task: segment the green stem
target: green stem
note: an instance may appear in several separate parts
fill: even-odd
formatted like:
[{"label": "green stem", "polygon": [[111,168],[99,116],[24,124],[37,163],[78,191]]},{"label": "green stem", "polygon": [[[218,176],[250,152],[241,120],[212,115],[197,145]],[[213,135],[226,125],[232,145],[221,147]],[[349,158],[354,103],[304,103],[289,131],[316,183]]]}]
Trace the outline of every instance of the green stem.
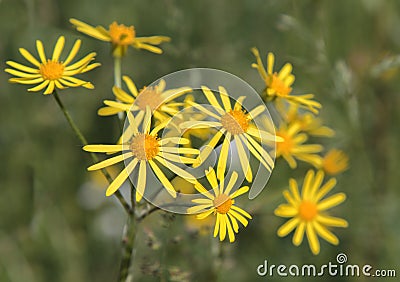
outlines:
[{"label": "green stem", "polygon": [[[82,144],[83,146],[88,145],[88,143],[86,139],[82,133],[76,125],[69,113],[63,104],[57,92],[55,90],[53,93],[53,97],[54,97],[58,105],[59,106],[73,131]],[[131,208],[127,202],[125,200],[122,195],[118,190],[114,194],[128,214],[132,214],[132,212]],[[113,180],[110,174],[104,169],[101,170],[101,171],[108,181],[110,184]],[[94,153],[91,153],[92,160],[96,163],[100,160],[97,157]]]},{"label": "green stem", "polygon": [[123,282],[127,281],[128,276],[132,258],[136,234],[136,221],[134,213],[133,212],[130,216],[129,214],[126,225],[125,233],[122,240],[123,249],[122,252],[122,258],[119,273],[118,281]]},{"label": "green stem", "polygon": [[114,85],[120,88],[121,88],[121,58],[119,57],[114,57]]}]

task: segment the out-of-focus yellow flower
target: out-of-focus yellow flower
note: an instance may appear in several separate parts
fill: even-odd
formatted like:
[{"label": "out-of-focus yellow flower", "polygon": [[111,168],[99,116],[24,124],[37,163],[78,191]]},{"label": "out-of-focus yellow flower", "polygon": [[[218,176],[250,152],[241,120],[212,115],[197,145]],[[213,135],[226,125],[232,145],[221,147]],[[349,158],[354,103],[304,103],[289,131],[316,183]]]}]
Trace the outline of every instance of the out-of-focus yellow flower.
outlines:
[{"label": "out-of-focus yellow flower", "polygon": [[70,21],[77,29],[78,31],[102,41],[111,42],[112,46],[112,50],[113,56],[117,57],[121,57],[125,55],[129,45],[137,49],[142,49],[147,50],[154,53],[161,54],[163,50],[153,45],[158,45],[164,42],[169,42],[171,38],[164,36],[136,37],[136,32],[134,26],[127,26],[114,22],[110,25],[108,30],[102,26],[98,26],[94,27],[76,19],[72,18]]},{"label": "out-of-focus yellow flower", "polygon": [[225,239],[227,233],[230,242],[234,242],[235,238],[235,233],[238,233],[239,229],[238,220],[243,226],[247,226],[248,222],[247,218],[250,219],[252,218],[250,214],[235,205],[234,197],[235,198],[249,191],[249,186],[243,186],[232,193],[232,188],[236,183],[238,176],[237,172],[233,172],[227,184],[225,184],[223,178],[218,184],[218,181],[214,169],[210,168],[206,172],[206,177],[212,189],[209,191],[198,182],[195,184],[195,188],[205,197],[192,200],[196,205],[187,209],[188,214],[199,213],[197,216],[198,219],[204,219],[212,214],[216,215],[216,219],[214,231],[214,238],[219,234],[220,242]]},{"label": "out-of-focus yellow flower", "polygon": [[309,170],[304,180],[301,195],[300,194],[297,183],[294,179],[290,179],[289,184],[289,190],[285,190],[283,194],[288,204],[281,204],[275,211],[275,215],[282,217],[291,218],[277,230],[277,234],[281,237],[287,236],[292,230],[296,229],[294,233],[292,242],[295,246],[299,246],[303,242],[304,233],[306,233],[310,248],[313,254],[317,255],[320,251],[319,236],[335,246],[339,243],[338,238],[326,227],[347,227],[348,223],[345,219],[329,216],[325,211],[336,206],[345,201],[346,197],[345,193],[338,193],[323,199],[331,190],[336,184],[336,178],[331,178],[321,187],[324,177],[323,171],[319,171],[315,174],[314,170]]},{"label": "out-of-focus yellow flower", "polygon": [[287,162],[292,169],[296,168],[297,164],[296,159],[309,163],[315,166],[320,163],[320,157],[317,153],[321,152],[323,148],[320,144],[304,144],[308,138],[307,134],[303,133],[299,133],[300,131],[300,126],[298,123],[288,124],[282,124],[276,132],[276,136],[283,138],[283,142],[276,142],[276,157],[283,157]]},{"label": "out-of-focus yellow flower", "polygon": [[94,60],[96,53],[91,53],[73,64],[70,64],[78,52],[81,44],[81,40],[77,40],[73,46],[69,54],[65,60],[60,60],[60,56],[63,50],[65,42],[64,36],[60,36],[57,41],[51,59],[47,59],[43,45],[43,43],[39,40],[35,41],[40,60],[38,60],[29,52],[25,48],[20,48],[19,51],[24,58],[31,63],[34,67],[26,66],[13,61],[7,61],[6,64],[14,68],[12,69],[8,68],[4,70],[10,74],[16,76],[16,78],[10,78],[8,82],[23,84],[39,84],[36,86],[28,89],[28,91],[34,92],[43,90],[45,88],[44,94],[52,94],[55,88],[62,89],[70,87],[77,87],[81,86],[92,90],[94,87],[91,83],[74,77],[75,75],[87,72],[99,66],[99,63],[89,64]]},{"label": "out-of-focus yellow flower", "polygon": [[331,175],[336,175],[348,169],[349,164],[349,158],[343,151],[336,149],[331,149],[331,150],[327,152],[325,156],[323,157],[321,162],[320,169],[324,170],[325,173]]},{"label": "out-of-focus yellow flower", "polygon": [[296,104],[302,107],[306,108],[312,112],[317,114],[320,107],[321,109],[321,104],[313,100],[314,96],[313,94],[291,95],[292,89],[292,85],[295,81],[295,77],[292,73],[292,66],[290,63],[286,63],[278,73],[273,71],[275,57],[274,57],[273,53],[268,53],[268,60],[267,71],[264,67],[259,52],[257,48],[253,48],[251,49],[256,59],[257,63],[253,63],[252,66],[253,68],[257,69],[261,77],[264,81],[266,85],[265,93],[266,97],[262,97],[267,101],[274,100],[277,98],[281,98],[286,100],[290,103]]},{"label": "out-of-focus yellow flower", "polygon": [[331,137],[335,134],[334,130],[322,124],[322,120],[318,117],[313,114],[308,112],[302,113],[299,112],[299,106],[296,104],[289,104],[288,108],[282,103],[277,103],[277,108],[286,123],[290,124],[293,123],[298,123],[301,131],[306,132],[308,135],[320,137]]},{"label": "out-of-focus yellow flower", "polygon": [[192,89],[188,87],[181,87],[181,88],[165,90],[166,84],[164,80],[160,80],[159,84],[154,86],[144,88],[139,92],[134,83],[128,76],[123,76],[123,79],[130,93],[129,94],[121,88],[114,86],[112,90],[115,96],[118,101],[105,100],[104,103],[107,107],[100,108],[98,114],[102,116],[114,115],[120,112],[126,112],[128,111],[137,112],[135,118],[139,125],[142,121],[147,107],[148,105],[153,112],[154,118],[160,122],[171,117],[179,112],[178,106],[183,104],[171,101],[180,96],[192,91]]},{"label": "out-of-focus yellow flower", "polygon": [[139,166],[138,179],[136,187],[136,200],[140,201],[144,194],[146,183],[146,176],[150,167],[161,183],[165,187],[172,197],[176,197],[176,192],[174,187],[159,167],[158,163],[169,169],[174,173],[190,181],[195,181],[195,177],[171,162],[194,164],[197,160],[181,156],[181,154],[188,153],[196,155],[200,152],[196,149],[188,148],[179,148],[170,144],[181,144],[187,143],[187,140],[179,137],[161,138],[157,138],[157,133],[167,125],[168,120],[158,125],[150,131],[151,117],[151,111],[148,106],[144,120],[142,132],[138,131],[137,123],[131,112],[127,114],[129,125],[123,134],[124,138],[122,139],[123,143],[118,145],[87,145],[82,148],[86,151],[91,152],[112,153],[121,152],[121,154],[100,162],[89,167],[88,170],[97,170],[125,161],[126,166],[121,172],[107,188],[106,195],[109,196],[115,193],[125,181],[137,166]]},{"label": "out-of-focus yellow flower", "polygon": [[221,86],[219,88],[220,97],[223,105],[222,107],[211,90],[205,86],[202,86],[202,90],[208,101],[215,111],[209,110],[197,103],[192,103],[192,106],[204,113],[217,121],[201,120],[203,121],[189,121],[181,123],[181,128],[185,129],[189,128],[193,129],[214,127],[218,131],[204,147],[198,158],[200,162],[204,161],[210,154],[222,137],[223,141],[217,167],[217,173],[218,179],[221,179],[225,173],[229,150],[231,145],[231,139],[234,139],[236,146],[242,170],[245,175],[247,181],[252,182],[253,175],[245,149],[245,145],[249,150],[260,162],[267,170],[271,171],[274,166],[274,162],[268,152],[259,144],[267,141],[272,142],[279,138],[273,134],[258,128],[251,122],[257,117],[263,114],[266,109],[264,105],[260,105],[246,113],[243,108],[242,104],[246,96],[240,96],[232,108],[230,99],[225,88]]}]

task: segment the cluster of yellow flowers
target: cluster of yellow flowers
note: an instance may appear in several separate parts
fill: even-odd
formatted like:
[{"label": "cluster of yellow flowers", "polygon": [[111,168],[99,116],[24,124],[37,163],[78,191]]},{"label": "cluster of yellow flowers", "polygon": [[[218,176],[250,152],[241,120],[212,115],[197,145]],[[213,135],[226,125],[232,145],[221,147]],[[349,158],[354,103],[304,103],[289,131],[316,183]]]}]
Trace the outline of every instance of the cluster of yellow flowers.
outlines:
[{"label": "cluster of yellow flowers", "polygon": [[[136,191],[132,197],[132,205],[146,197],[147,176],[153,173],[172,198],[178,197],[173,179],[167,178],[166,171],[185,179],[200,193],[199,197],[192,200],[192,206],[187,209],[187,213],[196,214],[199,220],[215,215],[214,235],[222,241],[226,238],[233,243],[240,224],[246,226],[251,215],[236,205],[235,198],[250,191],[248,186],[238,187],[238,172],[227,173],[227,161],[229,152],[237,152],[240,169],[248,183],[252,182],[255,171],[250,167],[250,156],[254,158],[271,173],[274,167],[274,155],[284,158],[292,169],[297,167],[297,160],[309,163],[319,171],[308,170],[300,193],[295,179],[290,179],[290,189],[282,193],[289,203],[278,206],[275,215],[292,218],[278,230],[278,236],[285,236],[296,228],[292,243],[300,245],[305,231],[313,254],[319,253],[318,235],[334,245],[339,241],[326,227],[347,227],[345,220],[329,216],[324,211],[345,201],[345,195],[341,193],[323,198],[337,184],[334,177],[322,185],[325,174],[335,175],[348,168],[348,158],[342,151],[334,149],[320,157],[323,147],[317,144],[305,144],[310,136],[330,137],[334,134],[333,130],[323,125],[317,115],[321,104],[313,100],[314,94],[292,95],[292,88],[295,78],[292,72],[292,65],[288,63],[278,72],[274,72],[274,55],[269,53],[266,71],[257,49],[252,48],[257,62],[251,66],[257,69],[266,86],[261,96],[266,103],[274,103],[281,115],[281,122],[275,134],[257,127],[253,119],[258,118],[268,122],[265,104],[249,109],[244,108],[245,95],[236,100],[232,99],[223,86],[219,87],[218,95],[206,86],[202,86],[201,91],[213,110],[194,101],[191,87],[168,89],[165,80],[160,80],[156,86],[143,87],[140,91],[129,76],[122,76],[125,87],[116,82],[112,89],[115,99],[104,101],[105,106],[98,110],[98,114],[104,116],[119,115],[127,118],[126,125],[118,141],[111,145],[90,145],[82,138],[85,152],[115,154],[111,157],[90,166],[88,170],[99,170],[123,162],[125,167],[110,183],[106,191],[107,196],[114,195],[134,171],[136,176],[134,185]],[[56,43],[51,59],[47,58],[41,41],[35,42],[40,60],[21,47],[19,52],[33,66],[26,66],[13,61],[6,62],[10,67],[4,70],[14,76],[9,82],[24,84],[38,84],[27,91],[42,91],[46,94],[52,94],[60,101],[56,90],[71,87],[95,88],[91,83],[74,77],[100,66],[93,62],[97,53],[91,53],[76,62],[71,64],[79,50],[82,41],[77,40],[65,60],[60,60],[65,40],[62,35]],[[129,46],[159,54],[163,52],[157,45],[171,40],[165,36],[137,37],[135,28],[113,22],[108,29],[101,26],[94,27],[75,19],[69,20],[78,31],[102,41],[110,42],[113,58],[119,60],[126,55]],[[165,136],[160,134],[181,109],[192,107],[213,121],[207,119],[181,120],[178,126],[185,136]],[[197,167],[203,163],[217,146],[221,147],[216,168],[210,167],[205,171],[207,182],[206,187],[187,170],[182,168],[183,164]],[[200,150],[192,147],[191,133],[196,134],[202,138],[212,136]],[[262,145],[276,143],[276,150],[267,151]],[[117,76],[121,71],[114,69]]]}]

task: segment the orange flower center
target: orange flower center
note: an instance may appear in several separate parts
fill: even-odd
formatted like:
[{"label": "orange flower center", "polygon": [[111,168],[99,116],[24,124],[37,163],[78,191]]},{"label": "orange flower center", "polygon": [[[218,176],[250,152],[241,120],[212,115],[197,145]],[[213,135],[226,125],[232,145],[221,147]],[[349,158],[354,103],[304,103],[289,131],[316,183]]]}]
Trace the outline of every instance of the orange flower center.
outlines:
[{"label": "orange flower center", "polygon": [[159,150],[159,143],[157,139],[157,137],[147,134],[140,133],[132,139],[130,146],[130,148],[134,156],[140,160],[150,160],[152,159],[158,154]]},{"label": "orange flower center", "polygon": [[233,203],[233,201],[228,195],[222,194],[220,195],[214,199],[214,205],[218,213],[223,214],[225,214],[229,212],[231,207]]},{"label": "orange flower center", "polygon": [[229,132],[234,135],[241,134],[247,131],[247,130],[249,126],[249,118],[247,114],[246,114],[241,110],[231,110],[231,111],[225,114],[221,117],[221,122],[224,128]]},{"label": "orange flower center", "polygon": [[274,73],[270,78],[269,88],[271,88],[275,91],[277,96],[287,96],[292,90],[292,88],[287,86],[283,81],[279,78],[277,73]]},{"label": "orange flower center", "polygon": [[144,111],[146,110],[146,106],[149,106],[152,111],[157,109],[163,102],[163,100],[159,92],[158,90],[157,92],[157,87],[145,87],[139,94],[136,99],[135,103],[140,109]]},{"label": "orange flower center", "polygon": [[294,145],[294,144],[293,140],[291,136],[285,133],[281,132],[277,131],[279,132],[276,132],[276,136],[278,136],[284,139],[283,142],[277,142],[276,145],[277,154],[279,155],[282,154],[290,154],[293,149]]},{"label": "orange flower center", "polygon": [[109,27],[109,34],[111,38],[112,43],[116,45],[123,45],[125,46],[130,45],[134,42],[135,36],[135,30],[133,26],[128,27],[122,24],[118,25],[117,22],[113,22]]},{"label": "orange flower center", "polygon": [[42,63],[40,66],[39,72],[45,80],[56,80],[60,79],[63,75],[64,71],[64,65],[57,61],[53,61],[49,59],[46,63]]},{"label": "orange flower center", "polygon": [[317,216],[318,212],[316,204],[309,201],[304,201],[300,204],[299,209],[299,215],[301,218],[302,219],[306,221],[310,221],[314,219]]}]

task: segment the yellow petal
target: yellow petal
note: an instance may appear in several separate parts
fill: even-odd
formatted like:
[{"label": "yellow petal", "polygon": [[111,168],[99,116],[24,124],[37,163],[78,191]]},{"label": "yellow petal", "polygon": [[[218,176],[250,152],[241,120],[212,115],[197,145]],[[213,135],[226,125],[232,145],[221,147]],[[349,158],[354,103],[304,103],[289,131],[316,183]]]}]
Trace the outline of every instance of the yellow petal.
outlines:
[{"label": "yellow petal", "polygon": [[217,175],[218,179],[222,179],[224,176],[226,170],[227,160],[229,153],[230,143],[231,137],[231,133],[229,132],[227,132],[222,145],[219,158],[218,160],[217,169]]},{"label": "yellow petal", "polygon": [[317,222],[313,222],[314,227],[320,237],[321,237],[328,242],[334,245],[338,245],[339,241],[339,239],[331,232],[326,228]]},{"label": "yellow petal", "polygon": [[65,41],[65,40],[64,36],[60,36],[57,41],[53,52],[52,59],[54,61],[59,61],[59,58],[62,51],[64,47]]},{"label": "yellow petal", "polygon": [[138,177],[137,186],[135,187],[136,189],[136,201],[139,202],[142,198],[144,194],[146,185],[146,168],[147,164],[146,161],[142,160],[140,162]]},{"label": "yellow petal", "polygon": [[305,222],[300,222],[294,233],[292,241],[295,246],[299,246],[301,243],[303,239],[305,230],[306,224]]},{"label": "yellow petal", "polygon": [[79,39],[77,40],[76,40],[69,54],[65,60],[64,59],[63,65],[66,66],[74,59],[76,55],[80,48],[81,44],[81,40]]},{"label": "yellow petal", "polygon": [[93,165],[87,168],[89,169],[86,170],[91,171],[101,169],[115,164],[120,162],[132,156],[133,156],[133,154],[132,152],[128,152],[105,160]]},{"label": "yellow petal", "polygon": [[320,246],[319,241],[313,226],[312,223],[309,222],[306,227],[306,232],[309,245],[312,252],[315,255],[319,254],[320,250]]},{"label": "yellow petal", "polygon": [[23,48],[19,48],[19,51],[24,58],[34,65],[38,67],[40,67],[40,62],[30,54],[27,50]]},{"label": "yellow petal", "polygon": [[283,237],[289,234],[300,222],[299,218],[293,218],[289,220],[278,229],[277,234],[279,237]]},{"label": "yellow petal", "polygon": [[47,63],[47,61],[44,49],[43,44],[40,40],[36,40],[36,46],[40,59],[43,64],[46,63]]},{"label": "yellow petal", "polygon": [[346,197],[347,196],[343,193],[338,193],[334,195],[333,195],[318,203],[317,208],[321,211],[331,208],[338,205],[344,201],[345,201]]},{"label": "yellow petal", "polygon": [[106,191],[106,196],[110,196],[116,192],[129,176],[132,172],[136,165],[138,161],[139,160],[135,159],[133,161],[129,163],[113,181],[109,186]]},{"label": "yellow petal", "polygon": [[119,151],[128,150],[129,149],[129,145],[87,145],[83,147],[83,151],[84,150],[88,152],[105,152],[103,153],[111,152],[115,152]]},{"label": "yellow petal", "polygon": [[162,171],[157,165],[154,161],[150,160],[149,159],[149,163],[152,169],[155,173],[161,183],[166,189],[169,194],[174,198],[176,198],[176,193],[175,189],[171,183]]}]

